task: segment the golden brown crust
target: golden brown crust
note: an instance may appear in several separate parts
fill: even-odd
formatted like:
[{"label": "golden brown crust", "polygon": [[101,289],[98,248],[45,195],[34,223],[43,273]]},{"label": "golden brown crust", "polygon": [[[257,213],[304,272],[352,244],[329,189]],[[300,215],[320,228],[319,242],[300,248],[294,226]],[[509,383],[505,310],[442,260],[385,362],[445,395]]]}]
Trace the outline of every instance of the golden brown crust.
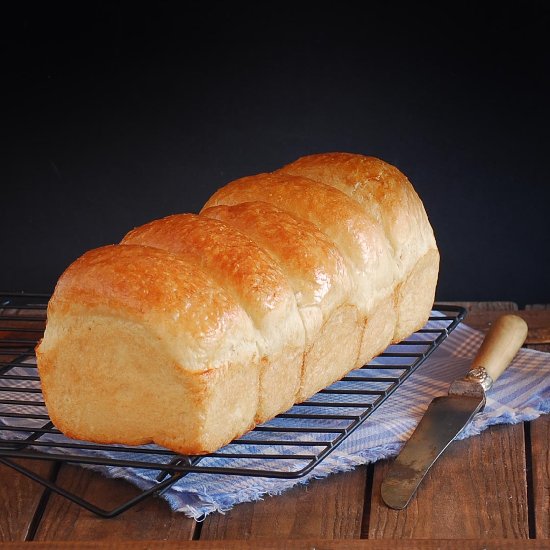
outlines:
[{"label": "golden brown crust", "polygon": [[192,214],[178,214],[150,222],[129,232],[122,241],[123,244],[138,244],[159,248],[184,257],[188,262],[199,266],[221,286],[230,291],[238,302],[252,318],[269,342],[277,349],[282,343],[295,346],[303,346],[304,339],[293,290],[281,268],[274,258],[247,236],[230,225],[217,220]]},{"label": "golden brown crust", "polygon": [[260,174],[233,181],[216,192],[207,202],[203,210],[211,206],[236,204],[253,201],[263,201],[274,205],[296,216],[311,222],[334,242],[347,262],[350,273],[356,285],[357,304],[367,311],[379,298],[379,294],[386,294],[390,292],[396,276],[396,269],[386,237],[380,225],[370,218],[358,204],[344,193],[330,186],[301,177],[280,173]]},{"label": "golden brown crust", "polygon": [[395,260],[401,275],[410,270],[418,258],[419,253],[423,255],[428,249],[436,248],[432,230],[421,201],[407,177],[395,167],[377,158],[347,153],[328,153],[312,155],[300,158],[277,171],[311,179],[339,189],[362,206],[367,213],[383,227],[392,247]]},{"label": "golden brown crust", "polygon": [[185,255],[215,277],[218,273],[223,274],[224,282],[239,290],[239,294],[246,291],[248,300],[263,311],[273,309],[292,292],[280,268],[267,253],[245,235],[226,224],[191,214],[177,214],[168,217],[152,221],[129,232],[122,240],[120,244],[138,244],[163,249],[178,255]]},{"label": "golden brown crust", "polygon": [[393,341],[397,342],[423,325],[427,318],[435,296],[439,265],[439,255],[433,233],[422,202],[406,176],[395,167],[377,158],[347,153],[328,153],[303,157],[281,168],[279,172],[307,177],[340,190],[359,204],[370,217],[375,219],[387,236],[397,273],[395,284],[397,289],[396,298],[397,320]]},{"label": "golden brown crust", "polygon": [[269,203],[256,201],[230,206],[218,206],[202,209],[201,216],[223,221],[245,233],[261,247],[272,255],[290,280],[299,300],[300,306],[305,307],[323,305],[331,310],[348,298],[350,290],[350,282],[343,258],[334,243],[323,234],[314,224],[294,216]]},{"label": "golden brown crust", "polygon": [[205,370],[227,361],[225,354],[232,354],[233,338],[237,341],[243,338],[248,347],[256,341],[249,318],[231,296],[197,265],[186,261],[177,255],[151,247],[132,245],[111,245],[87,252],[70,265],[59,280],[48,306],[48,318],[82,313],[120,317],[133,322],[145,324],[168,343],[173,342],[175,356],[180,357],[183,368]]},{"label": "golden brown crust", "polygon": [[49,307],[55,308],[77,304],[102,310],[122,310],[126,316],[136,319],[141,319],[154,313],[165,314],[174,318],[174,322],[188,323],[189,304],[196,303],[199,310],[205,307],[205,299],[210,302],[208,306],[212,314],[207,317],[200,312],[196,316],[196,324],[193,328],[195,338],[215,332],[214,337],[218,337],[226,319],[230,320],[240,308],[198,265],[187,262],[173,254],[150,247],[131,245],[120,246],[110,245],[87,252],[70,265],[59,280]]}]

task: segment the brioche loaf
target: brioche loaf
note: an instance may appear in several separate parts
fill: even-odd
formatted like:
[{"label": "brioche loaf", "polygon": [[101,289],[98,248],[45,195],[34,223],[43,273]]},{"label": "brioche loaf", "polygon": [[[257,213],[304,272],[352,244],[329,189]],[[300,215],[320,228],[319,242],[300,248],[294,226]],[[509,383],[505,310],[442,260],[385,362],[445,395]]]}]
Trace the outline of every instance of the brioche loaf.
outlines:
[{"label": "brioche loaf", "polygon": [[432,308],[440,258],[424,207],[409,181],[399,170],[376,158],[343,153],[306,156],[272,173],[246,177],[229,183],[212,196],[199,214],[175,214],[131,230],[119,244],[91,250],[75,261],[63,274],[48,305],[48,321],[44,337],[37,349],[37,361],[45,400],[52,422],[69,437],[104,443],[144,444],[151,441],[184,454],[208,453],[317,392],[424,325]]}]

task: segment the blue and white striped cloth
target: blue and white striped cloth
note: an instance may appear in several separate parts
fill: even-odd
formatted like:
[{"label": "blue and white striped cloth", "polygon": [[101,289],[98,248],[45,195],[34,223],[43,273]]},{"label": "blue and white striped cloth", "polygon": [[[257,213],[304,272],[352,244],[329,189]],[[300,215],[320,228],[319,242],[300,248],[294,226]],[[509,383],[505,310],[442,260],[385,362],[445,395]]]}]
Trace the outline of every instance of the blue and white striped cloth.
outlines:
[{"label": "blue and white striped cloth", "polygon": [[[242,502],[257,500],[267,495],[277,495],[299,483],[303,484],[314,478],[321,478],[333,473],[350,470],[359,465],[394,456],[409,437],[433,398],[446,393],[450,382],[466,373],[483,338],[482,333],[460,324],[431,356],[346,440],[308,475],[297,480],[206,474],[188,474],[162,494],[172,508],[198,520],[215,511],[223,512]],[[502,423],[516,423],[535,419],[542,414],[550,412],[550,354],[522,349],[511,365],[489,392],[485,409],[475,417],[458,438],[465,438],[478,434],[490,425]],[[151,488],[158,471],[112,467],[93,467],[110,477],[123,478],[144,489]],[[374,363],[383,364],[396,359],[380,357]],[[270,453],[269,447],[256,447],[252,451]],[[239,452],[247,453],[247,445],[239,447]],[[423,334],[417,334],[418,339],[423,340]]]}]

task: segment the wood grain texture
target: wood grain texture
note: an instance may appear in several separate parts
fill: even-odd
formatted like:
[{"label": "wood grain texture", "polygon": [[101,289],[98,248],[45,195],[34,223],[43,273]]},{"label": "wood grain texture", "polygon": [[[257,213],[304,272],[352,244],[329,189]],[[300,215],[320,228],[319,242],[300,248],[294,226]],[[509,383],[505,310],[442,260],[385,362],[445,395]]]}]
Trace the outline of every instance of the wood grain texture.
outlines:
[{"label": "wood grain texture", "polygon": [[[0,541],[14,541],[27,539],[30,527],[45,489],[40,485],[4,464],[0,464],[0,501],[1,505],[0,512]],[[49,478],[53,470],[53,463],[44,461],[28,460],[14,460],[19,464],[45,478]]]},{"label": "wood grain texture", "polygon": [[[45,326],[45,311],[31,309],[27,310],[6,308],[0,308],[0,340],[8,338],[11,339],[23,339],[31,341],[31,344],[42,336]],[[25,320],[30,317],[37,319],[35,320]]]},{"label": "wood grain texture", "polygon": [[367,471],[366,467],[360,467],[353,471],[310,482],[307,486],[296,487],[278,497],[268,497],[262,501],[238,505],[226,514],[213,514],[206,519],[202,527],[200,540],[227,539],[254,539],[277,538],[302,539],[307,538],[342,539],[359,538],[360,534]]},{"label": "wood grain texture", "polygon": [[[534,531],[537,539],[550,539],[550,415],[544,415],[530,423],[531,433],[531,448],[532,486],[531,488],[535,522]],[[528,347],[542,352],[550,353],[550,343],[529,345]],[[539,309],[550,309],[550,305],[540,305]],[[549,357],[549,377],[550,375],[550,355]]]},{"label": "wood grain texture", "polygon": [[188,550],[197,549],[220,550],[517,550],[521,549],[538,550],[546,550],[550,548],[550,541],[525,540],[520,543],[516,540],[504,539],[492,539],[470,540],[466,539],[442,540],[427,539],[415,540],[328,540],[317,539],[297,540],[286,540],[272,539],[259,541],[255,540],[243,541],[184,541],[172,542],[153,539],[149,541],[106,542],[60,542],[13,543],[5,546],[11,550],[35,550],[102,549],[141,550]]},{"label": "wood grain texture", "polygon": [[537,539],[550,539],[550,416],[546,415],[540,417],[531,423],[532,472],[533,482],[533,497],[535,521],[535,534]]},{"label": "wood grain texture", "polygon": [[453,301],[451,302],[445,301],[444,304],[453,305],[458,305],[464,307],[469,312],[494,311],[516,311],[519,309],[517,303],[509,301],[489,301],[485,302],[479,301]]},{"label": "wood grain texture", "polygon": [[[524,319],[527,323],[529,327],[529,333],[525,344],[534,344],[550,342],[550,310],[544,309],[538,310],[521,310],[513,312]],[[495,311],[473,311],[467,317],[465,322],[474,328],[485,331],[489,329],[492,323],[495,319]]]},{"label": "wood grain texture", "polygon": [[[149,498],[122,514],[112,519],[103,519],[60,496],[54,494],[48,503],[36,534],[35,540],[112,541],[151,539],[166,540],[187,540],[192,538],[196,523],[182,514],[171,511],[167,502],[159,498]],[[76,466],[64,465],[61,469],[57,480],[59,485],[103,508],[111,509],[141,492],[126,481],[105,478],[99,474]]]},{"label": "wood grain texture", "polygon": [[376,468],[371,506],[369,538],[511,538],[526,539],[529,533],[528,524],[523,425],[490,427],[479,436],[453,442],[427,475],[409,506],[403,511],[390,510],[382,501],[380,495],[380,484],[387,471],[389,462],[385,461]]}]

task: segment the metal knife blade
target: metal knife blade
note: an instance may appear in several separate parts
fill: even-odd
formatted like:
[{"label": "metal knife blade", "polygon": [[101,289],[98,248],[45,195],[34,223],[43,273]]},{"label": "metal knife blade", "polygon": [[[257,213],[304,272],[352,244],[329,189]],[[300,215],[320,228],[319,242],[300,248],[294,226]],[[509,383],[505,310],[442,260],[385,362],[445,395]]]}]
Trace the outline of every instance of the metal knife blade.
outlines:
[{"label": "metal knife blade", "polygon": [[416,429],[399,454],[381,485],[381,497],[389,507],[400,510],[407,506],[427,472],[448,446],[471,420],[473,416],[483,409],[486,399],[485,393],[489,390],[493,383],[507,367],[525,340],[527,333],[527,325],[520,317],[513,315],[503,315],[493,324],[472,364],[472,368],[466,376],[452,383],[447,396],[437,397],[431,403]]}]

